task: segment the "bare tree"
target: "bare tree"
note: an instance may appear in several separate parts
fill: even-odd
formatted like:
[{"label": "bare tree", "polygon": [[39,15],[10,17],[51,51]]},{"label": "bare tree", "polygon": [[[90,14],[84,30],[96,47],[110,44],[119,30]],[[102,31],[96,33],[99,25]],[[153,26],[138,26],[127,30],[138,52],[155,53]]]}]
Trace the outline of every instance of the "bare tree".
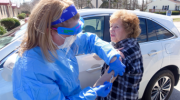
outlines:
[{"label": "bare tree", "polygon": [[139,7],[138,0],[133,0],[132,3],[132,10],[139,9]]},{"label": "bare tree", "polygon": [[78,0],[73,0],[76,7],[77,9],[78,7]]},{"label": "bare tree", "polygon": [[148,2],[146,3],[150,3],[154,1],[152,0],[146,0]]},{"label": "bare tree", "polygon": [[75,5],[77,9],[88,8],[93,8],[92,4],[91,3],[92,0],[73,0]]},{"label": "bare tree", "polygon": [[132,3],[134,11],[137,7],[137,2],[138,4],[137,0],[133,0],[133,3]]},{"label": "bare tree", "polygon": [[[132,10],[139,9],[139,7],[138,0],[102,0],[103,2],[104,3],[99,7],[104,8],[106,8],[121,9],[128,9]],[[108,3],[110,6],[109,8],[109,6],[107,7]],[[103,7],[102,6],[103,4]]]},{"label": "bare tree", "polygon": [[31,4],[33,7],[41,0],[32,0]]},{"label": "bare tree", "polygon": [[26,11],[31,12],[32,7],[31,6],[29,1],[28,3],[24,3],[20,5],[20,11],[22,12]]},{"label": "bare tree", "polygon": [[149,2],[147,0],[145,3],[145,0],[142,0],[142,5],[140,5],[141,11],[145,11],[147,8],[147,6]]},{"label": "bare tree", "polygon": [[33,0],[30,2],[26,2],[20,5],[20,8],[21,12],[27,11],[25,12],[31,12],[34,7],[40,0]]},{"label": "bare tree", "polygon": [[142,12],[144,9],[144,0],[142,0]]},{"label": "bare tree", "polygon": [[110,4],[108,0],[102,0],[103,3],[100,5],[100,8],[110,8]]},{"label": "bare tree", "polygon": [[128,9],[128,0],[124,0],[123,5],[124,5],[124,9]]},{"label": "bare tree", "polygon": [[132,9],[132,0],[130,0],[129,3],[129,9]]}]

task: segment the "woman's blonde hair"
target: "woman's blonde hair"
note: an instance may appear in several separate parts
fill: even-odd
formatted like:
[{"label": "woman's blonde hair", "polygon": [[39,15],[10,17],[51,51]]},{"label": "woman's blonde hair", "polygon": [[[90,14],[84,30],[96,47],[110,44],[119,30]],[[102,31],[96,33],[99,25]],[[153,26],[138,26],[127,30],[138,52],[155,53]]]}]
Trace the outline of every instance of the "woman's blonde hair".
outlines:
[{"label": "woman's blonde hair", "polygon": [[[55,56],[57,59],[57,55],[56,51],[57,47],[53,42],[51,34],[51,22],[58,20],[62,14],[63,10],[73,4],[73,1],[71,0],[41,0],[35,7],[32,11],[30,16],[28,20],[28,26],[27,31],[23,40],[20,46],[20,48],[19,55],[22,56],[25,51],[35,47],[38,46],[40,47],[43,54],[47,61],[52,62]],[[79,14],[76,14],[73,18],[77,19],[79,16]],[[63,22],[64,23],[67,21]]]},{"label": "woman's blonde hair", "polygon": [[110,24],[118,20],[121,20],[122,21],[122,25],[125,30],[125,31],[128,35],[129,38],[137,38],[141,32],[141,30],[139,26],[139,22],[140,23],[138,18],[135,14],[128,12],[126,11],[128,10],[119,10],[115,12],[114,12],[110,18]]}]

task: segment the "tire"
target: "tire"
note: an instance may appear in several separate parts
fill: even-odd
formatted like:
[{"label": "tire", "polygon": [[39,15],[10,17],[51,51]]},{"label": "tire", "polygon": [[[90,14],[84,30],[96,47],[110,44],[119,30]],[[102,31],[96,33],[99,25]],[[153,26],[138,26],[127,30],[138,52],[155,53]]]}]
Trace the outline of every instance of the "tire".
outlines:
[{"label": "tire", "polygon": [[[170,96],[174,87],[174,83],[175,81],[174,76],[172,72],[168,70],[163,70],[154,75],[152,79],[150,81],[144,93],[143,98],[142,100],[168,100],[168,99]],[[161,93],[161,98],[160,96]],[[166,84],[163,84],[164,83]],[[160,87],[161,86],[163,87]]]}]

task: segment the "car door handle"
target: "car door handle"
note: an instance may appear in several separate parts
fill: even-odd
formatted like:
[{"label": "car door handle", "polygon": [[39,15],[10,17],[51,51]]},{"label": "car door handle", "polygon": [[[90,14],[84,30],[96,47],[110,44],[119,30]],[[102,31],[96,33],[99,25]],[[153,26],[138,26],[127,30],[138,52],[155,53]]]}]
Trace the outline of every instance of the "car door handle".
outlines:
[{"label": "car door handle", "polygon": [[153,50],[147,54],[150,56],[155,55],[159,53],[160,52],[155,51],[157,50]]},{"label": "car door handle", "polygon": [[88,72],[90,72],[98,70],[102,68],[103,66],[104,65],[99,65],[101,66],[91,68],[86,70]]}]

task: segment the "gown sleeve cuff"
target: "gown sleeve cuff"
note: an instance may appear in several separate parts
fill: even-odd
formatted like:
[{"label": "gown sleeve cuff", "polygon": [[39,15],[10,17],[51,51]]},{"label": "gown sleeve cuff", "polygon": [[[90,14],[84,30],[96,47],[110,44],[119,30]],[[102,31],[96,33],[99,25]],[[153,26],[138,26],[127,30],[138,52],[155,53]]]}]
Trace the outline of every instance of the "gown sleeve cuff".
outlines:
[{"label": "gown sleeve cuff", "polygon": [[96,94],[96,98],[98,96],[96,91],[91,87],[90,87],[93,92],[94,90],[94,93]]},{"label": "gown sleeve cuff", "polygon": [[108,55],[109,55],[109,58],[107,62],[105,61],[107,65],[109,65],[112,58],[115,56],[117,57],[117,60],[120,56],[119,52],[118,54],[117,51],[112,50]]}]

